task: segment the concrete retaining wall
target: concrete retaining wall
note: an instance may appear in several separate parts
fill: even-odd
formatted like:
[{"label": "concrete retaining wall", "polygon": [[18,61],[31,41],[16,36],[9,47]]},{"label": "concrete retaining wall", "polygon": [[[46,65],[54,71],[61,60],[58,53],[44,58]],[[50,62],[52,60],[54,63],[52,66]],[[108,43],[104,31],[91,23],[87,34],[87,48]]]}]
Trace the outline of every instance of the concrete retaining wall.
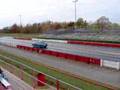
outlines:
[{"label": "concrete retaining wall", "polygon": [[67,41],[65,40],[56,40],[44,39],[40,39],[32,38],[33,41],[44,41],[49,42],[53,42],[57,43],[55,42],[60,43],[66,43],[67,45]]}]

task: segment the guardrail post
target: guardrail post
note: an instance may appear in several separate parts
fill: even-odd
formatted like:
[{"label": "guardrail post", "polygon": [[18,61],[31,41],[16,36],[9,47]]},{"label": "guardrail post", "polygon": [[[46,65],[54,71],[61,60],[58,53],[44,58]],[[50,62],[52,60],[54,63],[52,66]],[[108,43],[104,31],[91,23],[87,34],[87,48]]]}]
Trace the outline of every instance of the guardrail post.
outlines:
[{"label": "guardrail post", "polygon": [[[32,78],[32,85],[34,89],[35,90],[37,85],[36,82],[38,81],[36,79]],[[35,73],[32,69],[32,75],[35,76]]]},{"label": "guardrail post", "polygon": [[24,67],[20,66],[20,77],[22,81],[23,79],[23,68]]},{"label": "guardrail post", "polygon": [[56,89],[59,90],[60,89],[59,85],[60,86],[58,79],[56,82]]},{"label": "guardrail post", "polygon": [[103,60],[101,58],[100,63],[101,68],[103,65]]}]

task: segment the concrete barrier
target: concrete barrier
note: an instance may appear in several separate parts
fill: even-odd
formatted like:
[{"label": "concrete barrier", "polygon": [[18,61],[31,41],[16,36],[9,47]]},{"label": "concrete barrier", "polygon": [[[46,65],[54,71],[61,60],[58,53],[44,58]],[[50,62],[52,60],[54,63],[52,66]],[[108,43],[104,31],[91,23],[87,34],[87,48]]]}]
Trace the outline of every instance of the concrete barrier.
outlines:
[{"label": "concrete barrier", "polygon": [[71,59],[72,60],[86,63],[91,64],[101,65],[100,64],[100,59],[96,58],[89,57],[77,55],[65,53],[56,51],[48,50],[42,50],[42,52],[40,53],[47,54],[53,56],[59,57],[67,59]]},{"label": "concrete barrier", "polygon": [[75,55],[66,53],[55,51],[42,49],[30,47],[29,46],[25,46],[17,45],[17,48],[22,49],[28,51],[36,52],[42,54],[40,53],[49,55],[63,58],[72,60],[82,62],[89,64],[93,64],[100,65],[100,59],[90,57]]},{"label": "concrete barrier", "polygon": [[101,60],[101,66],[112,68],[119,70],[120,70],[120,62],[111,61],[105,60]]},{"label": "concrete barrier", "polygon": [[32,38],[32,41],[42,41],[51,42],[62,43],[66,43],[67,45],[67,41],[65,40],[58,40],[46,39],[40,39]]}]

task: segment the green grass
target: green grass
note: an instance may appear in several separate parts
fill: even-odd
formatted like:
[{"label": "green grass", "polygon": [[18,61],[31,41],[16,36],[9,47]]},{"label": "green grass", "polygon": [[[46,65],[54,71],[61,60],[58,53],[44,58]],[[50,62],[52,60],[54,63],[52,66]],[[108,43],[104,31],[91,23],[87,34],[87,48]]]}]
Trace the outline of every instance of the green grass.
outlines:
[{"label": "green grass", "polygon": [[[53,70],[40,64],[39,65],[37,64],[33,64],[35,63],[31,60],[25,59],[27,58],[19,57],[18,56],[8,53],[9,52],[0,51],[0,54],[3,55],[7,56],[26,65],[27,65],[41,72],[43,72],[47,74],[57,78],[58,79],[59,79],[68,83],[76,86],[83,89],[84,90],[110,90],[106,88],[101,86],[97,86],[94,84],[89,82],[83,81],[85,80],[75,78],[70,76],[58,71]],[[12,62],[9,61],[4,59],[3,57],[0,57],[1,58],[5,60],[7,62],[16,66],[16,67],[20,67],[19,64]],[[53,83],[51,84],[55,85],[55,81],[53,81],[48,77],[47,76],[47,80],[49,83],[49,84]],[[32,73],[30,69],[26,68],[24,70],[28,73],[32,74],[30,73]],[[63,84],[59,84],[62,85],[60,86],[64,88],[68,86],[65,85]],[[75,89],[71,89],[69,90],[73,90]]]}]

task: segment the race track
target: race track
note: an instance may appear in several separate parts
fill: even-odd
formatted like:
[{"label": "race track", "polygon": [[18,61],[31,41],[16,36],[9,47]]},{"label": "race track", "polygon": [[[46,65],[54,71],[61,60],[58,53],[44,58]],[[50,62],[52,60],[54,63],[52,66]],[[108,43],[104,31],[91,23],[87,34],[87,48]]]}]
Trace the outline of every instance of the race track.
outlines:
[{"label": "race track", "polygon": [[116,61],[120,62],[120,48],[116,48],[106,47],[99,47],[95,46],[83,45],[76,45],[70,44],[56,43],[48,43],[48,50],[58,51],[72,54],[85,56],[99,58],[105,60]]},{"label": "race track", "polygon": [[59,69],[70,73],[73,74],[80,76],[83,76],[90,79],[98,81],[104,83],[112,85],[120,88],[120,72],[118,71],[99,67],[99,66],[90,65],[82,63],[70,61],[65,59],[49,56],[50,55],[37,54],[22,50],[17,49],[4,46],[0,46],[0,49],[3,50],[4,50],[17,55],[20,56],[30,59],[34,61],[37,61],[43,64]]}]

